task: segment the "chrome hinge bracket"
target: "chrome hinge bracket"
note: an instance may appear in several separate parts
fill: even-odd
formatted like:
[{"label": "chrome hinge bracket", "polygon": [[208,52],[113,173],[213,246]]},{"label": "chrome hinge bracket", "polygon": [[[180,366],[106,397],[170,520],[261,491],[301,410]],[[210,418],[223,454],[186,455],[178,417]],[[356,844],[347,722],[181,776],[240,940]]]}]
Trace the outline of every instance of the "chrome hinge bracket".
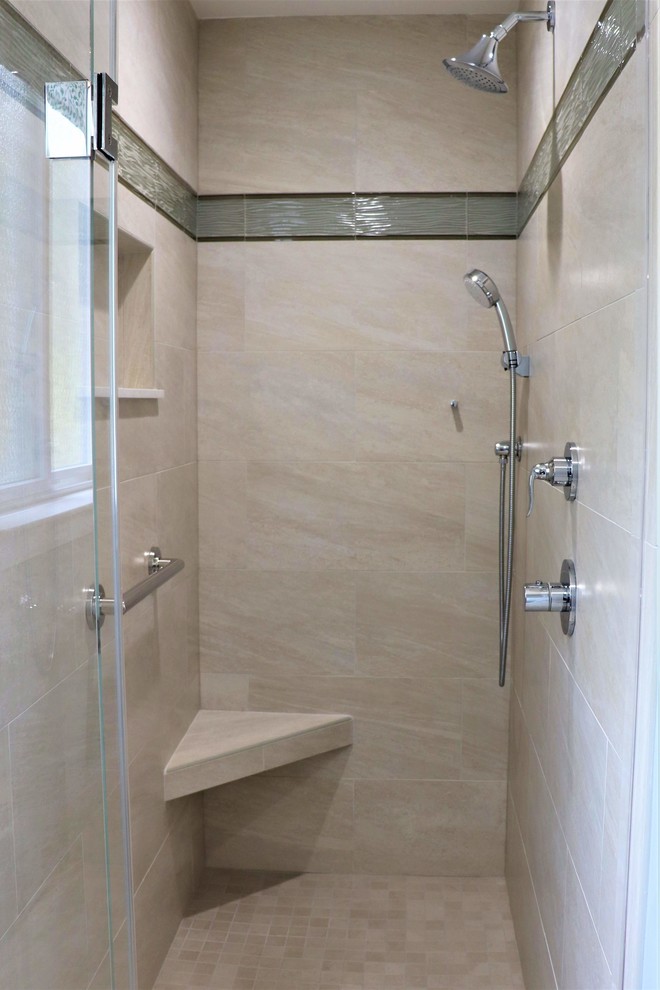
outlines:
[{"label": "chrome hinge bracket", "polygon": [[64,82],[46,83],[44,88],[46,157],[50,159],[93,159],[98,152],[108,161],[116,161],[118,144],[112,133],[112,107],[118,100],[118,86],[106,73],[97,73],[94,87],[89,80],[76,80]]}]

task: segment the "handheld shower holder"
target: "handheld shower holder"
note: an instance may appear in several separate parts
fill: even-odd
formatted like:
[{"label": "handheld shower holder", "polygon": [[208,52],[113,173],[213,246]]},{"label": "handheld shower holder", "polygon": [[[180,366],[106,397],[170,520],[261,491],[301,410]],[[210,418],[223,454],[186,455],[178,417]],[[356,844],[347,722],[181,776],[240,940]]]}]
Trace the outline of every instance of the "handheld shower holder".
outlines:
[{"label": "handheld shower holder", "polygon": [[515,369],[515,373],[520,377],[526,378],[530,378],[530,357],[521,355],[517,350],[513,351],[503,351],[502,356],[502,366],[506,372],[512,367]]}]

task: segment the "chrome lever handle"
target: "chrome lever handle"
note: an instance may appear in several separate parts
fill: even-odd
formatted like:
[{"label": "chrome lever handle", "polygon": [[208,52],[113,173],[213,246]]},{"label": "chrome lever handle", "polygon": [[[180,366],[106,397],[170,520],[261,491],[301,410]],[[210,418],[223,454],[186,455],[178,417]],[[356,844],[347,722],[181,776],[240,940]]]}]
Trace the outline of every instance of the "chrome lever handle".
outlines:
[{"label": "chrome lever handle", "polygon": [[543,480],[556,487],[563,487],[566,500],[573,501],[577,498],[578,472],[578,449],[574,443],[568,442],[565,446],[563,457],[556,457],[549,461],[536,464],[532,469],[529,476],[529,499],[527,517],[532,514],[534,501],[534,481]]}]

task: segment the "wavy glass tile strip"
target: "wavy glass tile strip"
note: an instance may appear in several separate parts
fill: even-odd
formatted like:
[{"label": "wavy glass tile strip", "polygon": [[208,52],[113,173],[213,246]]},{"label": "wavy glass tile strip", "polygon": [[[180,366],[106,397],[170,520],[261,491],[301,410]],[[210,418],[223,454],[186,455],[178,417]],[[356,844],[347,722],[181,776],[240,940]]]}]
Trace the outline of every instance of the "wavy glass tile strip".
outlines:
[{"label": "wavy glass tile strip", "polygon": [[302,194],[277,196],[245,196],[245,219],[247,239],[283,239],[354,238],[355,232],[354,197],[346,194]]},{"label": "wavy glass tile strip", "polygon": [[199,196],[197,203],[197,240],[245,240],[245,197],[241,195],[227,195],[225,196]]},{"label": "wavy glass tile strip", "polygon": [[197,198],[194,191],[115,113],[113,120],[113,128],[119,142],[118,173],[120,180],[192,237],[196,237],[197,223]]},{"label": "wavy glass tile strip", "polygon": [[602,101],[631,56],[644,29],[643,5],[637,0],[611,0],[604,9],[558,104],[552,119],[541,140],[521,184],[518,202],[518,233],[521,232]]},{"label": "wavy glass tile strip", "polygon": [[44,113],[43,87],[46,82],[58,82],[82,79],[79,71],[40,35],[6,0],[0,0],[0,67],[4,70],[0,75],[0,87],[13,98],[17,99],[39,118],[43,119]]},{"label": "wavy glass tile strip", "polygon": [[516,239],[518,230],[518,218],[517,197],[516,193],[467,193],[467,237],[473,239]]},{"label": "wavy glass tile strip", "polygon": [[431,193],[427,194],[356,194],[356,236],[361,238],[368,237],[407,238],[445,238],[458,239],[467,237],[467,193]]}]

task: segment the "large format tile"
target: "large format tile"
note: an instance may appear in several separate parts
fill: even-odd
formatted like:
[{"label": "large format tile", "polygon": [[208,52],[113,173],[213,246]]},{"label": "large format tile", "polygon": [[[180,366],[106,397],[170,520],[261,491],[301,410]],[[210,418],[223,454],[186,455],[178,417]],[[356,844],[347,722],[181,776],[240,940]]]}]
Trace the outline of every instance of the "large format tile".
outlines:
[{"label": "large format tile", "polygon": [[505,815],[506,785],[502,782],[419,781],[366,780],[355,783],[355,868],[358,872],[383,873],[392,859],[400,857],[402,848],[406,848],[406,872],[414,874],[437,874],[463,876],[501,875],[504,858],[503,825]]},{"label": "large format tile", "polygon": [[98,686],[95,663],[84,665],[64,680],[13,722],[10,729],[10,744],[12,756],[12,794],[17,887],[19,908],[23,908],[66,852],[102,798],[100,775],[101,768],[98,707]]},{"label": "large format tile", "polygon": [[319,573],[227,571],[208,570],[204,572],[201,587],[201,627],[202,667],[205,672],[263,675],[325,673],[330,674],[351,673],[355,668],[354,641],[355,588],[353,576],[340,572]]},{"label": "large format tile", "polygon": [[[507,392],[499,378],[497,353],[452,354],[357,352],[356,359],[357,452],[360,460],[436,461],[441,460],[483,461],[492,453],[493,445],[502,430],[506,430],[506,406]],[[452,398],[459,402],[457,415],[450,406]]]},{"label": "large format tile", "polygon": [[2,891],[0,902],[0,928],[3,933],[14,920],[17,912],[16,881],[14,858],[13,823],[11,795],[11,777],[8,728],[4,728],[0,734],[0,884]]},{"label": "large format tile", "polygon": [[396,675],[414,677],[484,677],[495,674],[497,664],[497,573],[444,573],[406,574],[389,572],[360,574],[357,578],[357,662],[360,673],[366,675]]},{"label": "large format tile", "polygon": [[260,458],[264,459],[351,460],[354,454],[355,396],[353,356],[345,353],[308,354],[300,352],[286,355],[261,353],[243,355],[230,353],[208,354],[199,369],[199,454],[202,459]]},{"label": "large format tile", "polygon": [[[26,906],[14,924],[0,941],[0,966],[4,986],[13,988],[50,987],[71,990],[84,990],[94,972],[88,968],[85,915],[85,899],[82,852],[82,845],[79,838],[68,848]],[[103,902],[96,909],[103,912],[106,906]]]},{"label": "large format tile", "polygon": [[336,870],[350,872],[352,866],[353,838],[353,782],[298,778],[280,778],[258,776],[208,791],[205,795],[205,836],[207,865],[212,867],[227,866],[240,869],[295,870],[326,872]]},{"label": "large format tile", "polygon": [[569,862],[566,890],[563,959],[559,984],[560,990],[611,990],[612,978],[577,875]]}]

